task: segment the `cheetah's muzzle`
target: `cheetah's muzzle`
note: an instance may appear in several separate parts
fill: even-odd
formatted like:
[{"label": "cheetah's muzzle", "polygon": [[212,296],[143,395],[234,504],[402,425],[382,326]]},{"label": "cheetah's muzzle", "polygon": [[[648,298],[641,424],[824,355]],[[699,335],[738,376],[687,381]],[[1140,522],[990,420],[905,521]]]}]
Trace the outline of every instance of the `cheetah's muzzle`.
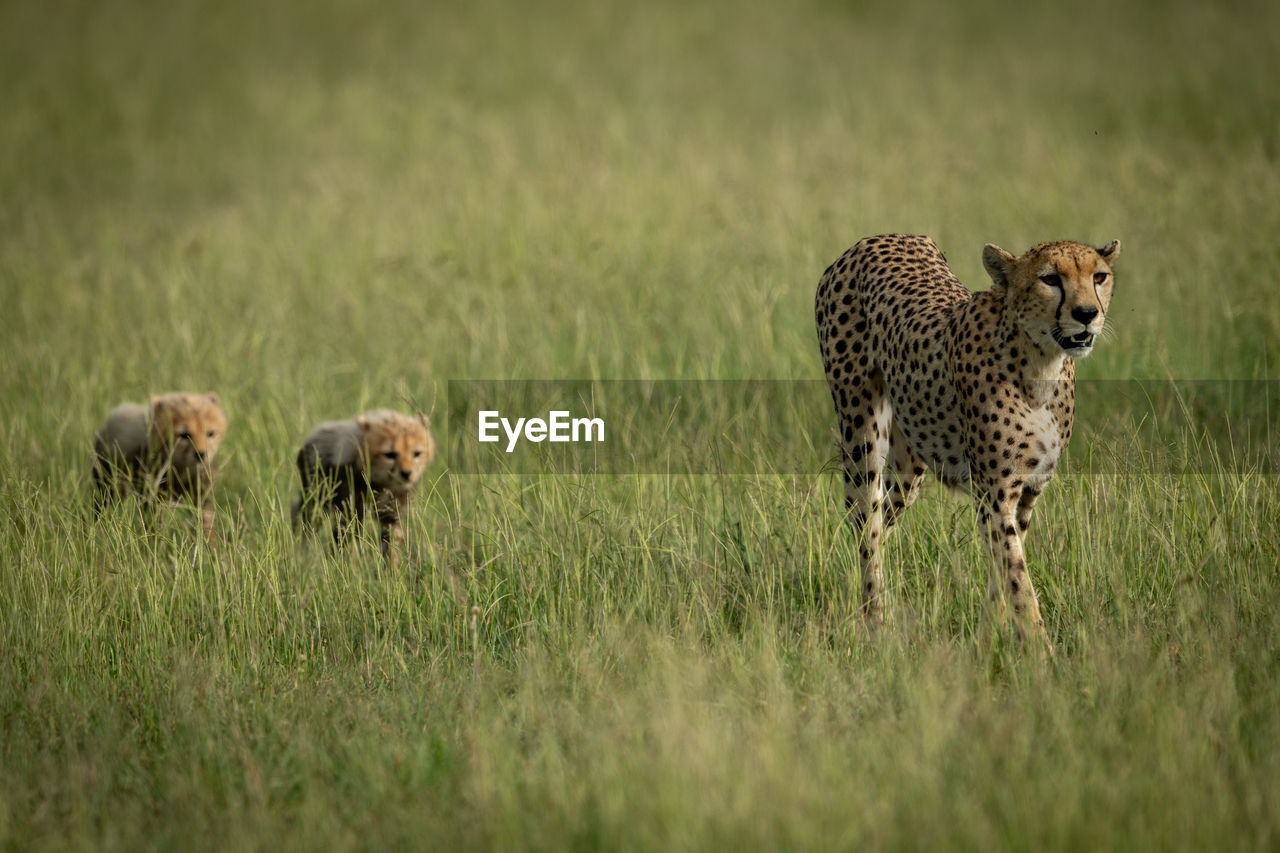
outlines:
[{"label": "cheetah's muzzle", "polygon": [[1064,335],[1060,329],[1054,328],[1052,332],[1052,336],[1061,349],[1068,354],[1086,354],[1093,347],[1096,335],[1086,330],[1069,336]]}]

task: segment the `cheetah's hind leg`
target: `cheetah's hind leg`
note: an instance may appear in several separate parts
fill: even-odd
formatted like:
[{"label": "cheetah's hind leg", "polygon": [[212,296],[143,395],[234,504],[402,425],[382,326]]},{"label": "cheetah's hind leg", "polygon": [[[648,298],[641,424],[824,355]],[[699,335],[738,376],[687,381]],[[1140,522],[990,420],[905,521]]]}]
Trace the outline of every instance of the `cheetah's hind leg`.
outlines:
[{"label": "cheetah's hind leg", "polygon": [[910,448],[905,437],[895,422],[891,431],[890,447],[886,466],[885,529],[886,533],[918,496],[926,469],[925,464]]},{"label": "cheetah's hind leg", "polygon": [[865,377],[850,377],[843,388],[846,405],[840,408],[845,511],[859,552],[861,606],[865,624],[874,633],[884,621],[883,593],[884,579],[880,555],[880,545],[884,530],[883,506],[885,462],[890,450],[890,429],[892,414],[882,375],[878,371]]}]

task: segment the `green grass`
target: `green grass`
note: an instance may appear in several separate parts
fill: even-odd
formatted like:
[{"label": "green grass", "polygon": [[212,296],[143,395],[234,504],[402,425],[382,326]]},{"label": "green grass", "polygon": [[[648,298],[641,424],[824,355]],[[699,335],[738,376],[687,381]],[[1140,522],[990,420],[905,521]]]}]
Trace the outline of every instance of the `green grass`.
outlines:
[{"label": "green grass", "polygon": [[[1279,363],[1280,15],[1271,4],[838,3],[458,4],[111,2],[0,6],[0,822],[0,847],[21,849],[258,848],[722,849],[744,848],[1274,849],[1280,842],[1280,504],[1271,421]],[[983,287],[982,243],[1019,251],[1042,239],[1123,240],[1110,335],[1080,370],[1087,382],[1069,468],[1041,500],[1027,548],[1058,662],[1036,662],[982,620],[986,570],[966,503],[932,484],[889,541],[885,558],[893,603],[886,637],[869,643],[853,620],[852,560],[826,439],[778,435],[770,410],[750,411],[759,452],[717,474],[461,475],[437,462],[416,500],[405,565],[384,569],[371,536],[339,556],[292,540],[286,521],[297,444],[315,422],[412,397],[446,414],[449,379],[821,379],[811,295],[823,268],[860,235],[899,230],[932,234],[969,285]],[[220,550],[199,547],[192,511],[166,510],[148,527],[127,502],[95,524],[87,507],[89,436],[111,404],[170,389],[218,390],[231,416],[219,487]],[[684,418],[672,442],[716,447],[721,421]]]}]

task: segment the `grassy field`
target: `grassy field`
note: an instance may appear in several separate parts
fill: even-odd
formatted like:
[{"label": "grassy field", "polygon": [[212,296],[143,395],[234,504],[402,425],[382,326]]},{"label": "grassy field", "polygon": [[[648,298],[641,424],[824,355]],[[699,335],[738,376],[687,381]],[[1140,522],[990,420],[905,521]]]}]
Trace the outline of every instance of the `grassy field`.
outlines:
[{"label": "grassy field", "polygon": [[[0,848],[15,849],[1260,849],[1280,847],[1280,510],[1271,422],[1280,366],[1280,7],[1263,2],[899,3],[465,2],[17,2],[0,6]],[[380,566],[374,534],[337,556],[292,540],[286,519],[297,444],[315,422],[379,405],[434,404],[443,448],[451,380],[795,380],[796,400],[822,387],[811,302],[821,270],[861,235],[898,230],[932,234],[969,286],[985,287],[979,252],[986,241],[1019,252],[1041,239],[1123,240],[1108,337],[1079,369],[1086,383],[1069,467],[1042,499],[1027,547],[1058,662],[1042,664],[985,630],[983,557],[966,503],[932,483],[887,544],[890,628],[873,644],[854,621],[853,554],[837,508],[832,436],[796,437],[767,406],[748,411],[744,465],[576,476],[511,472],[461,474],[447,452],[429,470],[409,526],[408,560],[397,572]],[[148,527],[127,502],[95,524],[88,509],[90,435],[111,404],[171,389],[218,390],[232,420],[221,463],[218,551],[198,545],[192,511],[167,509]],[[681,420],[673,444],[716,447],[719,420]]]}]

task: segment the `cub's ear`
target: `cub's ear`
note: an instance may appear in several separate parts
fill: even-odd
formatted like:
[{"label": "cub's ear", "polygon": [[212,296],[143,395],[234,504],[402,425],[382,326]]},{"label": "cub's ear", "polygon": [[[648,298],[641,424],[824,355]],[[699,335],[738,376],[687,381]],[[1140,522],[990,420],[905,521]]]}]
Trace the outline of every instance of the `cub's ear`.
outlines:
[{"label": "cub's ear", "polygon": [[220,399],[216,393],[211,392],[205,395],[206,399],[211,403],[216,406],[221,406]]},{"label": "cub's ear", "polygon": [[1113,240],[1104,246],[1096,249],[1099,255],[1109,264],[1114,262],[1119,257],[1121,245],[1119,240]]},{"label": "cub's ear", "polygon": [[366,433],[372,428],[372,423],[367,416],[361,415],[356,418],[356,422],[362,433]]},{"label": "cub's ear", "polygon": [[984,266],[996,287],[1003,289],[1009,285],[1013,271],[1013,266],[1016,259],[1010,253],[993,244],[985,244],[983,251],[983,260]]},{"label": "cub's ear", "polygon": [[161,442],[170,431],[174,418],[174,413],[172,409],[171,401],[162,395],[152,396],[149,402],[149,419],[151,432],[160,437]]}]

